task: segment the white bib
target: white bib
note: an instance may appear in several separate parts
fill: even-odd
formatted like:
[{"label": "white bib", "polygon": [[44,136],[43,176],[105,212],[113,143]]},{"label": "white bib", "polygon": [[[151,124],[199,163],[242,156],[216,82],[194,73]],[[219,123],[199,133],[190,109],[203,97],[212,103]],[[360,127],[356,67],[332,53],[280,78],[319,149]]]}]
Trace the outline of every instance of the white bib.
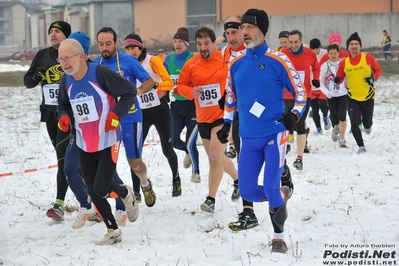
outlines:
[{"label": "white bib", "polygon": [[200,106],[201,107],[208,107],[218,105],[218,101],[221,97],[220,86],[219,84],[211,84],[209,85],[201,86],[203,90],[203,91],[199,98],[198,99]]},{"label": "white bib", "polygon": [[59,84],[46,84],[43,86],[43,90],[44,100],[46,105],[58,105],[58,98],[59,88]]},{"label": "white bib", "polygon": [[97,121],[99,118],[95,104],[93,96],[89,96],[87,97],[75,99],[70,99],[71,107],[72,105],[75,120],[77,124],[90,122]]},{"label": "white bib", "polygon": [[151,89],[150,91],[139,96],[138,97],[140,109],[147,109],[155,107],[160,105],[160,100],[158,96],[157,91],[156,89]]}]

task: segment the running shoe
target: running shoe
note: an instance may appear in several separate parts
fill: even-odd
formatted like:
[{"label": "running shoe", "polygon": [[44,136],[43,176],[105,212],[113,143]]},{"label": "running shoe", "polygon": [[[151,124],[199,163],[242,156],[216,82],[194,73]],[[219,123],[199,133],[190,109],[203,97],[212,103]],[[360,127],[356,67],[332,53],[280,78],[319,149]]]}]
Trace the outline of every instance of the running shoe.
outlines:
[{"label": "running shoe", "polygon": [[93,207],[89,209],[82,207],[83,208],[79,208],[77,217],[72,226],[73,229],[79,229],[83,227],[88,219],[89,219],[89,217],[95,213],[96,213],[95,209]]},{"label": "running shoe", "polygon": [[126,225],[127,217],[128,219],[126,211],[120,210],[116,210],[115,213],[114,217],[116,222],[119,225],[117,226],[125,227]]},{"label": "running shoe", "polygon": [[172,197],[176,197],[181,196],[182,192],[181,185],[181,181],[180,177],[178,177],[173,180],[172,191]]},{"label": "running shoe", "polygon": [[293,164],[294,168],[296,168],[298,170],[302,170],[303,168],[303,162],[301,158],[297,158],[294,162]]},{"label": "running shoe", "polygon": [[207,199],[203,202],[205,203],[202,203],[200,207],[202,211],[209,213],[214,213],[215,205],[215,204],[212,200],[208,199]]},{"label": "running shoe", "polygon": [[331,136],[333,142],[337,142],[339,135],[339,126],[337,125],[335,125],[332,131]]},{"label": "running shoe", "polygon": [[231,230],[236,231],[240,231],[250,229],[255,227],[259,225],[257,217],[256,217],[255,213],[251,212],[246,212],[244,209],[244,211],[238,214],[238,221],[229,223],[228,226]]},{"label": "running shoe", "polygon": [[189,154],[186,154],[183,161],[183,167],[186,169],[190,167],[192,163],[191,158]]},{"label": "running shoe", "polygon": [[129,185],[127,185],[125,184],[126,189],[127,187],[128,192],[127,196],[124,198],[123,199],[124,204],[126,208],[126,211],[129,221],[132,222],[136,221],[139,215],[139,207],[137,202],[136,201],[134,194],[133,188]]},{"label": "running shoe", "polygon": [[112,229],[108,229],[107,235],[106,233],[103,238],[103,239],[97,242],[96,244],[99,245],[111,245],[115,243],[123,241],[122,240],[122,232],[120,228],[118,231],[119,232],[116,232]]},{"label": "running shoe", "polygon": [[270,244],[270,245],[272,248],[272,252],[279,253],[286,253],[288,249],[286,244],[284,240],[280,239],[273,238]]},{"label": "running shoe", "polygon": [[240,191],[239,193],[238,183],[234,183],[233,186],[234,187],[233,192],[231,196],[231,201],[234,202],[238,201],[240,197]]},{"label": "running shoe", "polygon": [[199,174],[195,173],[194,172],[191,176],[191,182],[195,183],[199,183],[201,182],[201,178]]},{"label": "running shoe", "polygon": [[63,221],[64,219],[64,210],[60,205],[56,203],[53,203],[50,205],[54,206],[47,210],[46,215],[48,217],[56,221]]},{"label": "running shoe", "polygon": [[329,130],[331,127],[331,122],[329,118],[327,117],[323,117],[324,127],[325,130]]},{"label": "running shoe", "polygon": [[152,186],[152,182],[148,179],[149,184],[148,187],[142,187],[142,189],[146,205],[149,207],[153,207],[155,205],[156,201],[156,195],[154,191],[153,190]]},{"label": "running shoe", "polygon": [[226,156],[232,159],[235,158],[237,154],[235,149],[234,144],[230,144],[225,154],[226,154]]}]

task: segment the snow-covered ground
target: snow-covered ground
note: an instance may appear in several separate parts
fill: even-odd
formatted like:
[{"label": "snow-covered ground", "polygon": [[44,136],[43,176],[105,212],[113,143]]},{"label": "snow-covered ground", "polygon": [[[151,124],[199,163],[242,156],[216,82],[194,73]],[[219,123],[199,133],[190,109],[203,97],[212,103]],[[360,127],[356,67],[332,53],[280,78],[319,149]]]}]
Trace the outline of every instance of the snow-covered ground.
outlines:
[{"label": "snow-covered ground", "polygon": [[[230,265],[334,265],[397,265],[396,253],[399,246],[399,183],[398,179],[399,153],[398,133],[399,129],[399,81],[393,78],[378,80],[373,129],[371,135],[364,135],[368,152],[357,156],[357,147],[352,135],[347,134],[348,149],[342,149],[331,141],[330,130],[316,136],[312,119],[307,119],[312,131],[309,137],[312,153],[304,156],[304,170],[299,172],[291,168],[295,185],[295,191],[288,204],[289,214],[285,229],[286,240],[289,250],[286,254],[272,254],[269,245],[272,233],[267,203],[255,203],[255,209],[260,225],[254,229],[236,233],[227,228],[227,223],[237,220],[237,213],[242,210],[242,202],[231,203],[232,181],[226,174],[223,180],[216,200],[216,209],[213,215],[202,213],[199,208],[207,193],[208,161],[203,147],[199,145],[202,183],[196,184],[190,182],[191,169],[181,169],[183,195],[177,198],[171,197],[171,173],[166,160],[162,154],[156,132],[152,129],[143,154],[158,200],[152,209],[141,203],[139,220],[122,228],[123,242],[110,246],[94,245],[107,232],[103,223],[88,222],[84,228],[75,231],[71,227],[77,212],[66,212],[64,222],[55,223],[44,215],[55,198],[55,168],[48,167],[56,164],[55,154],[47,136],[45,125],[39,121],[40,88],[28,89],[23,87],[1,88],[0,115],[0,265]],[[122,148],[118,164],[118,172],[124,181],[131,184],[129,169]],[[69,190],[65,203],[72,211],[79,206]],[[287,156],[290,167],[295,159],[296,145]],[[11,65],[0,65],[0,71],[11,71]],[[181,164],[184,154],[176,150]],[[27,66],[23,67],[17,66],[18,70],[26,70]]]}]

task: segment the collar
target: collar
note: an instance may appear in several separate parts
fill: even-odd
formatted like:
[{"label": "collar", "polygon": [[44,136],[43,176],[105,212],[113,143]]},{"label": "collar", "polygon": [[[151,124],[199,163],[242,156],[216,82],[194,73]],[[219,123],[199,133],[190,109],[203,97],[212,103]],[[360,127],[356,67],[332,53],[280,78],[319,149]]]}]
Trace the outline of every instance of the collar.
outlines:
[{"label": "collar", "polygon": [[177,54],[176,52],[175,57],[176,58],[179,60],[182,60],[187,58],[189,54],[189,50],[187,49],[181,54]]},{"label": "collar", "polygon": [[265,54],[268,49],[268,46],[265,40],[263,43],[263,44],[257,46],[252,49],[248,49],[247,47],[247,52],[249,51],[253,51],[253,56],[257,58],[259,58]]},{"label": "collar", "polygon": [[303,44],[301,44],[301,47],[297,50],[299,51],[294,52],[294,50],[293,52],[291,48],[289,48],[291,53],[297,55],[302,53],[304,49]]}]

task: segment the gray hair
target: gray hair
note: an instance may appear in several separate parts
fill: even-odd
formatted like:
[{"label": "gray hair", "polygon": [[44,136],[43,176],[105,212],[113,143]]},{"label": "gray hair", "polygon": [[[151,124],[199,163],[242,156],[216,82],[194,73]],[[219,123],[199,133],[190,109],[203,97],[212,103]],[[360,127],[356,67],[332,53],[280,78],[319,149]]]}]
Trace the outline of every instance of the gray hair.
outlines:
[{"label": "gray hair", "polygon": [[63,45],[69,44],[69,43],[73,44],[73,47],[74,53],[84,53],[84,51],[82,45],[77,40],[73,39],[66,39],[61,42],[60,46]]}]

